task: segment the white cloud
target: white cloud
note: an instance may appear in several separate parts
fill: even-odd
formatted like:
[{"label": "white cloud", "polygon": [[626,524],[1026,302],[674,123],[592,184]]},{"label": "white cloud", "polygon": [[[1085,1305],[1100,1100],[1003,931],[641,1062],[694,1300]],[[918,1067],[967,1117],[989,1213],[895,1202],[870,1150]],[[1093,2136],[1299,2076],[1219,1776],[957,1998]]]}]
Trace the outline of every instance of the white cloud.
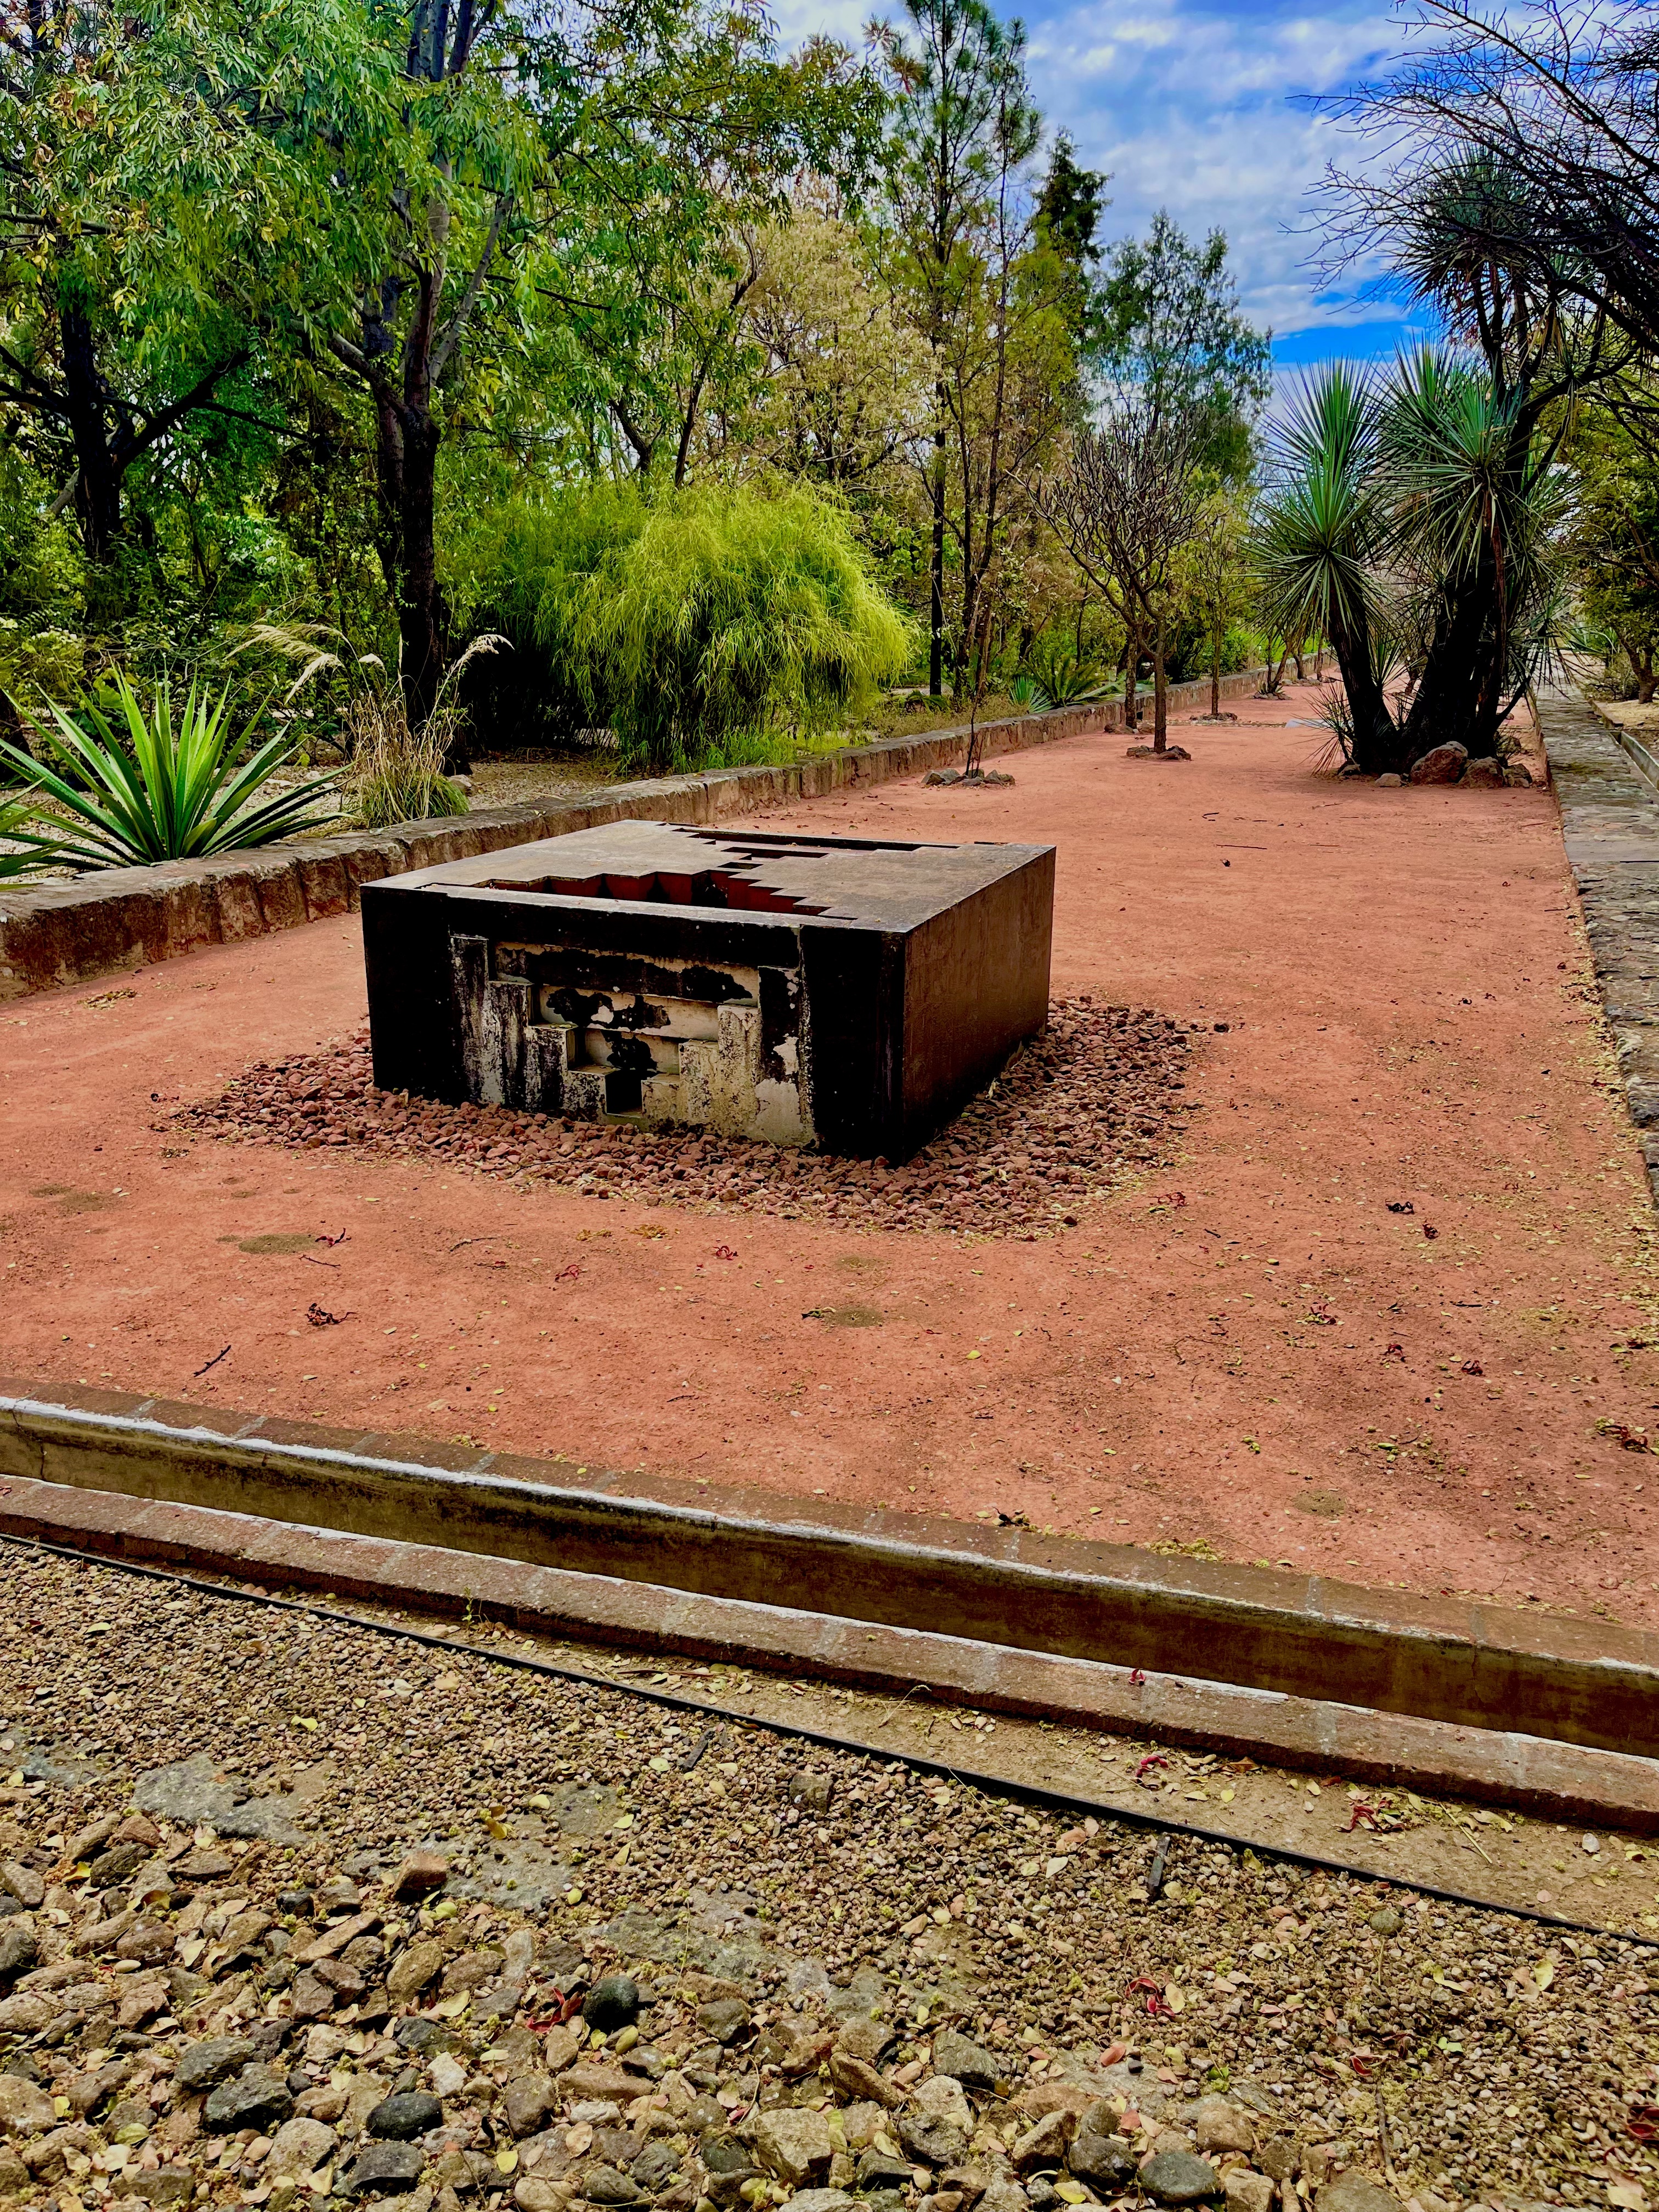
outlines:
[{"label": "white cloud", "polygon": [[1334,91],[1372,67],[1394,43],[1389,18],[1371,4],[1322,16],[1243,11],[1224,15],[1170,0],[1149,12],[1141,0],[1134,51],[1119,46],[1109,67],[1098,67],[1099,11],[1073,8],[1045,21],[1032,34],[1032,83],[1054,127],[1070,130],[1081,158],[1113,173],[1109,234],[1139,231],[1161,206],[1191,232],[1225,231],[1246,311],[1281,332],[1321,324],[1386,319],[1393,311],[1353,296],[1381,265],[1356,269],[1332,297],[1323,296],[1316,269],[1317,226],[1310,193],[1332,161],[1358,167],[1364,150],[1328,117],[1310,107],[1307,98]]},{"label": "white cloud", "polygon": [[[1355,267],[1328,288],[1316,266],[1319,232],[1310,193],[1331,163],[1363,169],[1366,149],[1309,101],[1351,84],[1399,50],[1399,19],[1384,0],[1349,0],[1324,13],[1258,0],[1224,12],[1183,0],[1137,0],[1119,9],[1065,0],[1050,12],[1026,9],[1031,85],[1052,129],[1069,131],[1083,162],[1111,172],[1106,239],[1143,231],[1154,211],[1164,207],[1191,234],[1225,231],[1245,310],[1279,334],[1331,327],[1336,351],[1343,327],[1399,320],[1401,307],[1370,293],[1384,272],[1380,260]],[[870,0],[781,0],[777,20],[787,43],[823,30],[857,45],[870,12]]]}]

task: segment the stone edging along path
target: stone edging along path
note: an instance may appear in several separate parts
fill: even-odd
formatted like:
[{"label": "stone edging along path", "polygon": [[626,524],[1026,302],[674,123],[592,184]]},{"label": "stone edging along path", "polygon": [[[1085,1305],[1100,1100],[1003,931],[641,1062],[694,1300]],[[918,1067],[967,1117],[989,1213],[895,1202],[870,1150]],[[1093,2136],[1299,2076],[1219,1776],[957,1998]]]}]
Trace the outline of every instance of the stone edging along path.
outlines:
[{"label": "stone edging along path", "polygon": [[[391,830],[309,837],[211,860],[112,870],[0,896],[0,1002],[179,956],[209,945],[241,940],[356,908],[362,883],[627,818],[704,824],[954,764],[965,754],[969,732],[964,726],[850,746],[789,765],[740,768],[623,784],[591,801],[563,806],[528,804],[399,826]],[[987,757],[1123,727],[1121,700],[984,725],[980,734]],[[1170,687],[1170,711],[1186,711],[1207,701],[1208,680]],[[1255,690],[1264,672],[1255,669],[1222,678],[1222,696],[1234,700]]]},{"label": "stone edging along path", "polygon": [[1643,771],[1645,747],[1632,750],[1615,726],[1583,698],[1559,696],[1539,700],[1538,720],[1561,813],[1565,847],[1581,901],[1599,988],[1616,1044],[1619,1069],[1656,1201],[1659,1203],[1659,791]]},{"label": "stone edging along path", "polygon": [[756,1663],[906,1680],[1024,1711],[1093,1710],[1109,1723],[1154,1725],[1340,1771],[1424,1775],[1644,1829],[1659,1828],[1659,1639],[1647,1632],[1243,1566],[1164,1557],[1110,1543],[683,1483],[89,1389],[0,1381],[0,1532],[293,1586],[331,1588],[441,1612],[465,1601],[579,1635],[745,1652]]}]

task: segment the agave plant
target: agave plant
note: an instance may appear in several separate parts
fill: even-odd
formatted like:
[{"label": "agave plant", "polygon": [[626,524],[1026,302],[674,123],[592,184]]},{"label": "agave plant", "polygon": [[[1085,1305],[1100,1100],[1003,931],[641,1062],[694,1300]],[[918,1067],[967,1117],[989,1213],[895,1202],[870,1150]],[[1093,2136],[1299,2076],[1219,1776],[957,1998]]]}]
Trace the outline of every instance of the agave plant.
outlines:
[{"label": "agave plant", "polygon": [[165,681],[157,684],[148,703],[118,671],[113,680],[114,721],[94,699],[83,699],[78,710],[88,729],[42,694],[50,721],[33,728],[40,758],[0,738],[0,757],[25,786],[10,837],[24,835],[37,849],[50,842],[56,862],[83,871],[210,854],[264,845],[312,825],[314,806],[330,790],[325,780],[317,779],[261,797],[273,777],[293,760],[298,740],[285,735],[273,738],[240,759],[246,732],[233,730],[228,713],[228,687],[214,701],[192,679],[175,724],[172,699]]},{"label": "agave plant", "polygon": [[1016,702],[1038,711],[1088,703],[1103,695],[1107,687],[1102,672],[1060,641],[1041,639],[1027,655],[1025,668],[1016,678],[1011,693]]}]

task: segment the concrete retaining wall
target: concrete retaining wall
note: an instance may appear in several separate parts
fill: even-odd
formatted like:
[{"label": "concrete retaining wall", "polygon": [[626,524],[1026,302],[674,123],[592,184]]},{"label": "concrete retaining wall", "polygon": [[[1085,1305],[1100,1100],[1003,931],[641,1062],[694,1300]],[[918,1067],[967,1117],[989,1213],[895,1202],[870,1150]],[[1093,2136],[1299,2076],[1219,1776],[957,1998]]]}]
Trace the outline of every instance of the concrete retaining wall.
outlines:
[{"label": "concrete retaining wall", "polygon": [[[789,766],[741,768],[619,785],[588,803],[568,805],[523,805],[376,831],[309,837],[213,860],[102,871],[82,878],[0,895],[0,1002],[347,912],[357,906],[362,883],[616,821],[644,818],[702,824],[954,765],[965,753],[969,731],[962,726],[853,746]],[[1121,700],[982,726],[982,750],[990,757],[1123,726]],[[1207,703],[1208,680],[1170,688],[1171,713]],[[1239,698],[1258,688],[1261,670],[1224,678],[1223,697]]]},{"label": "concrete retaining wall", "polygon": [[[0,1486],[28,1482],[264,1519],[276,1524],[677,1591],[683,1596],[810,1613],[879,1631],[932,1632],[948,1620],[952,1638],[1048,1657],[1233,1686],[1261,1694],[1402,1715],[1455,1729],[1505,1731],[1648,1762],[1659,1752],[1659,1637],[1649,1632],[1218,1562],[1168,1559],[1124,1546],[748,1491],[716,1489],[447,1445],[58,1385],[45,1392],[0,1379]],[[27,1534],[30,1522],[0,1498],[0,1528]],[[1649,1772],[1648,1811],[1659,1813]]]}]

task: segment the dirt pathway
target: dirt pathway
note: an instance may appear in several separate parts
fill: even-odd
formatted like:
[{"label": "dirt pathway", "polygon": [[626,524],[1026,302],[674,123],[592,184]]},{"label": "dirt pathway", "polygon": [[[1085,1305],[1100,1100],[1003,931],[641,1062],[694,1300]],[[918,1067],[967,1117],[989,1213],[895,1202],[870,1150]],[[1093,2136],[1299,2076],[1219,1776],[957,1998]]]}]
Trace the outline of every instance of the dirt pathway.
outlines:
[{"label": "dirt pathway", "polygon": [[[356,1025],[364,1006],[356,921],[329,923],[33,1002],[0,1019],[7,1365],[15,1372],[569,1455],[571,1459],[962,1514],[1024,1511],[1034,1524],[1308,1567],[1358,1582],[1462,1590],[1659,1623],[1647,1426],[1659,1412],[1651,1212],[1594,1001],[1550,794],[1370,788],[1310,776],[1320,734],[1305,691],[1219,729],[1181,727],[1199,757],[1162,769],[1125,760],[1121,737],[1085,738],[1020,757],[1013,789],[975,795],[894,785],[801,813],[815,830],[1054,841],[1060,848],[1055,986],[1209,1024],[1188,1079],[1190,1135],[1179,1168],[1084,1210],[1078,1229],[1038,1243],[855,1231],[516,1188],[450,1169],[189,1141],[165,1127],[172,1103],[204,1096],[252,1060],[307,1049]],[[881,1318],[855,1328],[806,1317],[828,1307]]]}]

